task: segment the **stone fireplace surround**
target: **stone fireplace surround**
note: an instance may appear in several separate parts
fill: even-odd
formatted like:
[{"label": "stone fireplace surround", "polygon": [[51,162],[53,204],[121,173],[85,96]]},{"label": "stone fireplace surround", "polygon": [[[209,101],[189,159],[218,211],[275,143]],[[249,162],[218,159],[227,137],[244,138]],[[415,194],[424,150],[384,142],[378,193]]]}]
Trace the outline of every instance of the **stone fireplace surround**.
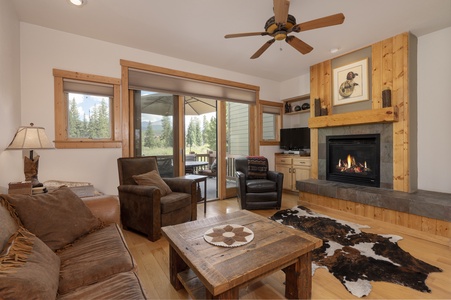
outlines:
[{"label": "stone fireplace surround", "polygon": [[[417,145],[417,83],[416,49],[417,41],[415,36],[406,32],[372,44],[368,52],[365,48],[310,66],[310,99],[320,99],[320,104],[328,109],[329,115],[315,117],[315,102],[311,100],[311,108],[309,126],[312,130],[311,137],[312,143],[311,148],[312,158],[311,179],[296,182],[300,200],[399,225],[440,236],[451,237],[451,194],[418,190]],[[370,133],[381,133],[381,187],[370,187],[330,181],[325,180],[326,150],[326,135],[367,134]],[[352,104],[352,109],[336,111],[332,104],[333,80],[332,76],[334,68],[356,61],[368,56],[371,63],[371,107],[361,107],[359,102]],[[384,108],[382,104],[381,93],[386,88],[392,89],[392,107]]]},{"label": "stone fireplace surround", "polygon": [[[451,222],[451,203],[449,194],[419,190],[412,193],[393,190],[393,125],[390,123],[380,123],[378,124],[369,124],[346,126],[319,128],[318,133],[318,179],[309,179],[296,182],[296,187],[300,192],[300,200],[303,193],[322,196],[359,203],[391,210],[420,216],[447,222]],[[380,187],[370,187],[330,181],[326,181],[326,137],[334,135],[353,135],[356,134],[380,134],[381,151],[380,152]]]},{"label": "stone fireplace surround", "polygon": [[393,189],[393,135],[392,124],[383,124],[370,124],[351,126],[335,127],[331,127],[319,129],[318,140],[318,179],[322,180],[326,180],[326,137],[329,136],[346,135],[369,134],[380,134],[381,147],[380,156],[380,187],[382,188]]}]

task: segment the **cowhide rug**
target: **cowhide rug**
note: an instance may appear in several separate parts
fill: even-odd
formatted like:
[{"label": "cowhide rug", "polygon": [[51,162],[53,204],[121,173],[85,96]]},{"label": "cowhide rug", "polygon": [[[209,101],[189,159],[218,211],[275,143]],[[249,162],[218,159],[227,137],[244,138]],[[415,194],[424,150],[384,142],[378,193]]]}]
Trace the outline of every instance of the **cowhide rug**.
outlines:
[{"label": "cowhide rug", "polygon": [[399,247],[397,242],[403,238],[393,235],[383,235],[361,232],[360,228],[368,228],[370,227],[328,217],[328,216],[316,213],[303,206],[298,206],[293,208],[279,211],[270,218],[282,224],[293,227],[306,232],[323,240],[323,246],[315,250],[312,257],[313,274],[317,268],[325,268],[337,278],[346,288],[349,292],[358,297],[366,296],[372,291],[371,281],[384,281],[398,284],[409,287],[422,292],[430,292],[430,289],[426,286],[425,281],[430,272],[439,272],[443,270],[417,259]]}]

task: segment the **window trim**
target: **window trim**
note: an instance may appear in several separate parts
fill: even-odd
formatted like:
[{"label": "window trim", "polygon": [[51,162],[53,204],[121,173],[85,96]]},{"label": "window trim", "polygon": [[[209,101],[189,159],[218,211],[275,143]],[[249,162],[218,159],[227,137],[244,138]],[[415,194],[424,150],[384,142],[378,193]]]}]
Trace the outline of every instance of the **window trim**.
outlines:
[{"label": "window trim", "polygon": [[[280,143],[280,130],[282,127],[283,119],[283,104],[279,102],[275,102],[263,100],[259,100],[258,104],[259,114],[259,143],[262,147],[262,145],[268,146],[266,145],[279,145]],[[264,140],[263,137],[263,120],[264,106],[268,106],[275,107],[279,109],[278,120],[276,123],[276,127],[275,132],[276,139],[274,140]]]},{"label": "window trim", "polygon": [[[55,130],[55,147],[60,149],[69,148],[122,148],[122,140],[120,101],[120,86],[121,80],[116,78],[70,71],[53,69],[54,82]],[[85,139],[77,139],[69,138],[67,130],[68,118],[68,105],[67,100],[64,94],[64,88],[63,83],[64,79],[76,80],[77,81],[98,84],[107,84],[113,86],[112,117],[112,138],[99,140]]]},{"label": "window trim", "polygon": [[[134,150],[131,142],[131,138],[133,135],[133,126],[130,121],[132,118],[132,93],[129,86],[129,69],[141,70],[158,74],[180,77],[181,79],[192,80],[214,84],[228,86],[241,89],[250,90],[255,92],[256,103],[246,103],[250,105],[249,114],[250,122],[257,122],[257,114],[256,110],[259,97],[260,87],[253,85],[218,78],[182,71],[170,69],[152,65],[120,59],[122,78],[122,122],[123,142],[122,155],[125,157],[134,156]],[[249,152],[254,155],[259,155],[259,139],[257,133],[258,131],[257,126],[250,126],[250,139]],[[168,92],[172,93],[172,91],[164,91]],[[225,138],[225,130],[223,135]],[[218,138],[222,137],[218,134]],[[218,101],[221,103],[224,101]]]}]

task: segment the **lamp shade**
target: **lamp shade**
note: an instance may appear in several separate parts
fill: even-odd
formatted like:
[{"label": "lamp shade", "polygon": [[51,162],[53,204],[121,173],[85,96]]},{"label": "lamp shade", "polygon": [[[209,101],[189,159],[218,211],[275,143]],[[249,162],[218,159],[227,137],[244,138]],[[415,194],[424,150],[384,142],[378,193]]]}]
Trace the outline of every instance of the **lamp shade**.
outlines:
[{"label": "lamp shade", "polygon": [[53,149],[54,147],[52,143],[47,136],[43,127],[34,127],[32,122],[29,126],[23,126],[18,129],[10,145],[6,148],[7,150],[22,149]]}]

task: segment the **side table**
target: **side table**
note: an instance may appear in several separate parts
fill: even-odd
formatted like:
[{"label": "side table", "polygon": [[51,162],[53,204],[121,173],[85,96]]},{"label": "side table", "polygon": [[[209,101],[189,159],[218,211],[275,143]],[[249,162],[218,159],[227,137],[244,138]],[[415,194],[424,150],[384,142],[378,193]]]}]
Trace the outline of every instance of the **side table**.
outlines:
[{"label": "side table", "polygon": [[204,184],[204,195],[202,198],[202,192],[201,195],[201,200],[205,201],[204,202],[204,214],[206,214],[207,193],[207,180],[208,176],[200,175],[188,174],[190,175],[186,175],[178,177],[178,178],[194,180],[197,184],[199,189],[200,189],[200,183],[203,182]]}]

